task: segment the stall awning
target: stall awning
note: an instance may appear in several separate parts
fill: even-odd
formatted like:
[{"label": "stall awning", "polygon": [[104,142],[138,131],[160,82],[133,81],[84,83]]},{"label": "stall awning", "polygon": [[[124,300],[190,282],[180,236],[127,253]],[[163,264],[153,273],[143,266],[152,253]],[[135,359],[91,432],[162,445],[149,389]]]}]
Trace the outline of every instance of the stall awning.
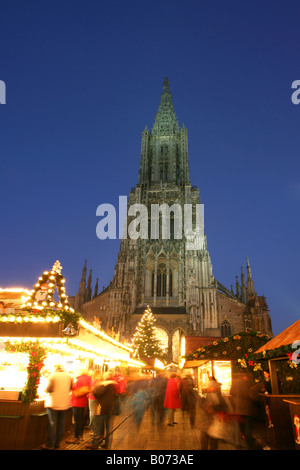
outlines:
[{"label": "stall awning", "polygon": [[287,346],[300,339],[300,319],[293,324],[263,346],[255,352],[255,354],[260,353],[264,351],[270,350],[278,348],[282,346]]},{"label": "stall awning", "polygon": [[193,360],[189,361],[186,361],[184,364],[183,368],[195,368],[200,366],[209,361],[210,360]]}]

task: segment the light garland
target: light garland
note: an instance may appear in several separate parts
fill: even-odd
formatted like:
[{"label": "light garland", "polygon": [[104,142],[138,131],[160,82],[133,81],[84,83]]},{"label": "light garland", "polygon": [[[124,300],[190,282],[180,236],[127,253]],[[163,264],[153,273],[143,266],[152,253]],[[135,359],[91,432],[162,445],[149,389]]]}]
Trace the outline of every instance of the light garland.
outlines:
[{"label": "light garland", "polygon": [[15,287],[17,288],[0,288],[0,294],[1,292],[16,293],[25,293],[29,296],[31,293],[28,289],[19,287]]},{"label": "light garland", "polygon": [[[29,361],[27,381],[22,394],[22,401],[29,403],[37,398],[37,391],[40,380],[40,372],[49,351],[55,351],[60,354],[73,356],[78,359],[102,360],[110,363],[123,361],[130,365],[137,367],[144,367],[144,363],[130,357],[132,349],[112,338],[102,331],[94,327],[82,319],[80,313],[75,313],[74,309],[70,307],[64,284],[65,280],[61,274],[61,265],[57,260],[51,271],[45,271],[36,284],[31,292],[24,289],[19,289],[28,295],[23,298],[22,313],[0,315],[0,323],[12,323],[16,325],[37,323],[46,324],[63,322],[65,327],[62,331],[67,336],[54,338],[44,337],[11,337],[6,336],[0,337],[0,350],[4,348],[5,352],[16,353],[24,353],[29,355]],[[124,354],[99,347],[83,341],[77,338],[68,336],[67,330],[71,328],[77,335],[80,326],[88,332],[107,342],[111,347],[115,346],[124,350]],[[55,302],[54,295],[55,289],[57,289],[59,301]]]},{"label": "light garland", "polygon": [[133,349],[115,340],[104,332],[96,328],[88,323],[84,320],[80,319],[82,320],[79,320],[79,325],[81,325],[81,326],[95,335],[109,342],[126,350],[133,353]]},{"label": "light garland", "polygon": [[10,314],[8,315],[1,315],[0,318],[0,322],[7,323],[31,323],[29,322],[38,323],[49,323],[51,322],[56,323],[61,321],[61,319],[58,315],[50,316],[51,315],[44,316],[38,315],[40,316],[28,314],[29,315],[11,314]]},{"label": "light garland", "polygon": [[123,355],[102,349],[96,346],[88,344],[76,338],[51,338],[51,339],[44,337],[0,337],[1,343],[8,344],[17,349],[23,344],[23,351],[25,351],[25,346],[26,344],[29,350],[32,345],[39,343],[41,347],[45,348],[47,350],[56,350],[62,353],[77,356],[83,356],[87,358],[94,358],[100,356],[104,358],[123,361],[141,367],[145,364],[142,362],[131,358],[126,355]]},{"label": "light garland", "polygon": [[[61,273],[62,268],[58,259],[54,264],[51,271],[45,271],[39,278],[33,289],[27,297],[22,297],[23,305],[20,307],[24,309],[42,310],[46,308],[56,309],[68,311],[73,313],[74,309],[70,307],[66,293],[65,285],[65,280]],[[57,289],[59,300],[58,302],[55,301],[54,296],[55,288]]]}]

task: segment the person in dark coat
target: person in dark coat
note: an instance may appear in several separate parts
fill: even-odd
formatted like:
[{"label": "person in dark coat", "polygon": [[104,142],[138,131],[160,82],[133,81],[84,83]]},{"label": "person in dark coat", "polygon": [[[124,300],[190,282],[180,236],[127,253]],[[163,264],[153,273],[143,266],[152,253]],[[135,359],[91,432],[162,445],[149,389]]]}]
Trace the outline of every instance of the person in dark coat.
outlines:
[{"label": "person in dark coat", "polygon": [[[108,449],[110,442],[110,434],[112,418],[115,412],[115,406],[117,394],[117,383],[113,379],[113,373],[110,371],[104,375],[104,381],[97,384],[92,391],[93,395],[99,404],[100,406],[100,414],[95,415],[94,418],[95,422],[93,428],[96,430],[90,448],[94,449],[98,448],[99,444],[103,448]],[[104,437],[104,444],[100,444],[100,443]]]},{"label": "person in dark coat", "polygon": [[197,397],[194,388],[194,383],[191,375],[184,375],[180,381],[179,389],[181,404],[181,408],[184,416],[186,413],[191,427],[193,428],[195,425],[196,411],[196,407]]},{"label": "person in dark coat", "polygon": [[248,448],[251,449],[254,447],[253,429],[253,420],[255,415],[257,411],[256,404],[258,400],[259,394],[258,386],[254,386],[251,384],[250,377],[246,374],[241,374],[238,378],[233,380],[231,391],[231,396],[233,408],[235,413],[244,419],[240,422],[242,432],[245,436]]},{"label": "person in dark coat", "polygon": [[152,422],[155,422],[156,419],[158,423],[162,423],[165,415],[164,402],[166,391],[167,384],[168,380],[162,372],[158,372],[157,376],[152,379],[150,385],[150,402],[152,413]]}]

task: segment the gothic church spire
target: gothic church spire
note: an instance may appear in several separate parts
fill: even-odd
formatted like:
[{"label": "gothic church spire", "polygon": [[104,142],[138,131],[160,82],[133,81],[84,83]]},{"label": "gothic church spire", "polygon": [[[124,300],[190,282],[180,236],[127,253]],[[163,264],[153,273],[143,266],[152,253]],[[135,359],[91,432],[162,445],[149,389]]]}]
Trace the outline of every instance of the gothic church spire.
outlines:
[{"label": "gothic church spire", "polygon": [[248,296],[251,296],[255,294],[256,293],[254,287],[254,282],[252,278],[251,270],[248,256],[247,258],[247,292]]},{"label": "gothic church spire", "polygon": [[163,84],[163,91],[161,95],[161,99],[155,121],[153,125],[152,134],[154,136],[166,136],[175,135],[179,133],[179,127],[175,112],[171,94],[170,89],[170,83],[168,79],[169,78],[165,78]]},{"label": "gothic church spire", "polygon": [[160,102],[151,133],[146,126],[142,134],[141,157],[141,161],[139,173],[139,183],[148,187],[158,185],[167,184],[182,186],[190,183],[190,174],[188,156],[188,143],[187,130],[184,125],[180,130],[172,99],[169,80],[165,78]]}]

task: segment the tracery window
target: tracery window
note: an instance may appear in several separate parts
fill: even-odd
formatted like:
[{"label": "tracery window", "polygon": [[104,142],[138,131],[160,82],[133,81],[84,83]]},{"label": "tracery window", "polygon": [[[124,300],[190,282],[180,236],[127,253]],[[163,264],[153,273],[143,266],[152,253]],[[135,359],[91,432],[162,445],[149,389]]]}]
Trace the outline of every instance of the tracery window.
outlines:
[{"label": "tracery window", "polygon": [[[156,280],[156,296],[159,297],[166,297],[167,293],[167,276],[166,267],[164,266],[158,268]],[[169,296],[173,296],[173,279],[172,272],[170,269],[169,274]],[[154,296],[155,276],[154,272],[152,272],[151,293],[152,296]]]},{"label": "tracery window", "polygon": [[231,336],[231,326],[228,320],[225,319],[222,323],[221,326],[221,335],[222,337],[226,337]]}]

